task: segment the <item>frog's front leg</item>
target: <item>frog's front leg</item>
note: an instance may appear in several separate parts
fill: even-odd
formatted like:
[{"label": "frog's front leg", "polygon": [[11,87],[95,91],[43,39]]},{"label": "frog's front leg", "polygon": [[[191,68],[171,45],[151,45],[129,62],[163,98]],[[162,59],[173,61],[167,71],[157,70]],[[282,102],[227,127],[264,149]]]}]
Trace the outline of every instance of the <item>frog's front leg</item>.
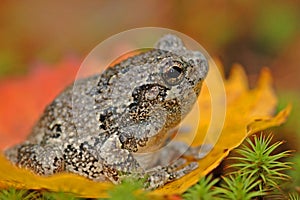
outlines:
[{"label": "frog's front leg", "polygon": [[28,143],[24,143],[9,149],[5,152],[6,157],[19,167],[23,167],[28,169],[40,175],[50,175],[59,172],[64,171],[65,164],[64,161],[61,149],[57,147],[52,145],[44,146]]},{"label": "frog's front leg", "polygon": [[[167,183],[180,178],[193,170],[197,168],[198,164],[194,162],[189,164],[188,165],[185,159],[179,159],[167,166],[158,165],[154,167],[149,169],[144,168],[140,165],[143,158],[141,157],[137,157],[138,154],[134,154],[127,149],[123,149],[120,141],[118,136],[114,135],[107,140],[102,146],[100,150],[100,155],[103,160],[105,165],[110,167],[105,173],[113,182],[118,183],[120,182],[120,179],[116,180],[109,177],[111,170],[116,170],[121,175],[133,175],[140,178],[147,177],[147,182],[146,184],[148,189],[151,189],[159,187]],[[152,160],[156,159],[154,154]]]},{"label": "frog's front leg", "polygon": [[106,140],[104,144],[100,147],[99,151],[99,155],[103,161],[103,165],[105,166],[104,171],[103,171],[107,178],[109,178],[112,182],[116,183],[120,183],[120,176],[124,175],[125,176],[130,174],[134,174],[140,177],[144,176],[144,171],[128,149],[123,149],[122,143],[121,143],[118,135],[115,134]]},{"label": "frog's front leg", "polygon": [[[198,160],[203,158],[204,157],[212,150],[213,146],[212,144],[206,143],[196,146],[191,146],[191,145],[181,141],[175,140],[174,139],[175,135],[177,134],[181,134],[180,135],[189,133],[191,131],[189,127],[185,126],[181,127],[179,128],[181,129],[174,129],[169,132],[163,148],[160,149],[160,158],[163,158],[162,159],[159,164],[165,163],[169,163],[169,162],[182,156],[191,158],[195,160]],[[168,159],[166,159],[167,154],[168,155]]]},{"label": "frog's front leg", "polygon": [[[183,142],[177,141],[172,141],[172,143],[163,147],[159,151],[146,154],[135,154],[136,158],[142,166],[146,168],[146,173],[149,177],[148,179],[149,185],[148,187],[152,189],[159,187],[167,183],[178,179],[194,170],[198,167],[198,163],[196,162],[187,163],[186,159],[181,157],[187,157],[195,159],[193,160],[198,160],[204,157],[212,148],[212,146],[208,144],[192,147]],[[151,159],[151,165],[149,165]]]}]

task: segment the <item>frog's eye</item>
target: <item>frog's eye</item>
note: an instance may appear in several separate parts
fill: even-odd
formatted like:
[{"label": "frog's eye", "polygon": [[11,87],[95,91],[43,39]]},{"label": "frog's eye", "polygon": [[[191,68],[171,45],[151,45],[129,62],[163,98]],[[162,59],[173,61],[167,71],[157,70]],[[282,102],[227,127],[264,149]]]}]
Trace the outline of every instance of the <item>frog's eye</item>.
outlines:
[{"label": "frog's eye", "polygon": [[165,81],[168,85],[174,85],[178,84],[183,80],[184,76],[184,71],[182,63],[178,61],[170,63],[169,63],[164,70],[162,76]]}]

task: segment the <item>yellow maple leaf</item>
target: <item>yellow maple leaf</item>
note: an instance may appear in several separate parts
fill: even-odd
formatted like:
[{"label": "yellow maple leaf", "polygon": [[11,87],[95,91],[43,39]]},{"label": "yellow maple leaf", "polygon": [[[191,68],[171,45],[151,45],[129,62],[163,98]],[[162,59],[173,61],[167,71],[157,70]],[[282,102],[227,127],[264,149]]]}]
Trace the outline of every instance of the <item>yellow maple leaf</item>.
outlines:
[{"label": "yellow maple leaf", "polygon": [[[264,68],[261,73],[260,78],[256,87],[250,90],[247,84],[247,78],[241,66],[235,64],[232,69],[230,77],[226,80],[222,77],[224,84],[226,99],[219,104],[224,103],[225,107],[224,113],[220,111],[220,115],[214,116],[216,112],[212,112],[212,104],[211,95],[208,87],[205,83],[200,96],[198,99],[198,106],[201,113],[201,119],[198,124],[195,120],[199,118],[199,112],[193,110],[185,119],[186,125],[192,128],[190,132],[175,139],[185,140],[193,137],[192,145],[199,145],[212,140],[214,144],[213,149],[209,152],[207,156],[198,161],[199,167],[187,175],[183,177],[149,193],[149,195],[159,197],[163,195],[177,194],[181,194],[198,181],[200,177],[204,176],[219,165],[232,149],[240,145],[245,138],[251,134],[273,126],[277,126],[283,123],[286,119],[290,111],[290,106],[283,110],[274,117],[273,116],[276,106],[276,97],[273,92],[271,76],[269,70]],[[12,165],[5,159],[3,155],[0,155],[0,187],[5,188],[12,187],[20,189],[48,190],[73,193],[78,196],[89,198],[104,198],[108,196],[107,191],[114,186],[110,183],[100,183],[94,182],[74,174],[61,173],[48,177],[38,176],[24,169],[18,168]],[[218,126],[210,126],[213,118],[221,121],[222,129]],[[219,86],[212,86],[217,89]],[[196,133],[195,138],[192,133]],[[208,74],[208,78],[212,72]]]}]

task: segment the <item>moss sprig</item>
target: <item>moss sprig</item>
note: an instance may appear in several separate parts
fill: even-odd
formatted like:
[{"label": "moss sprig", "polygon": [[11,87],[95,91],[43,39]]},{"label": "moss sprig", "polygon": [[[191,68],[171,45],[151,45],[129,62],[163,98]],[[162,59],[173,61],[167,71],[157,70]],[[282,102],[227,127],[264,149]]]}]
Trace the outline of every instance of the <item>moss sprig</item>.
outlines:
[{"label": "moss sprig", "polygon": [[289,200],[300,200],[300,196],[296,193],[290,193],[289,196]]},{"label": "moss sprig", "polygon": [[255,187],[259,185],[261,181],[256,181],[255,177],[250,177],[244,174],[240,173],[236,173],[223,177],[223,181],[221,185],[222,186],[215,189],[220,193],[220,195],[221,199],[236,200],[250,200],[256,197],[259,197],[265,195],[265,192],[261,190],[255,190]]},{"label": "moss sprig", "polygon": [[12,188],[5,190],[1,190],[0,193],[0,199],[3,200],[21,200],[28,200],[37,199],[39,195],[38,194],[37,192],[25,190],[19,190]]},{"label": "moss sprig", "polygon": [[218,181],[219,183],[219,178],[212,179],[212,175],[210,175],[206,177],[202,177],[199,181],[195,186],[190,188],[187,192],[183,194],[183,198],[187,200],[209,200],[217,198],[218,195],[220,195],[220,193],[218,190],[214,190],[214,184],[215,186]]},{"label": "moss sprig", "polygon": [[121,183],[122,184],[117,185],[111,190],[108,192],[111,200],[147,200],[148,198],[145,191],[143,189],[144,183],[145,185],[145,180],[143,179],[139,179],[132,177],[128,177],[124,179],[123,179]]},{"label": "moss sprig", "polygon": [[36,200],[82,200],[81,198],[77,198],[77,197],[71,194],[66,193],[62,192],[45,192],[41,194],[41,198],[37,198]]},{"label": "moss sprig", "polygon": [[241,145],[243,146],[235,151],[240,155],[236,157],[231,157],[231,159],[235,160],[235,163],[231,164],[229,168],[235,168],[235,171],[239,171],[259,182],[258,186],[260,190],[271,190],[279,187],[279,184],[283,181],[290,179],[290,176],[284,173],[291,168],[292,163],[290,162],[282,161],[281,159],[289,157],[292,151],[286,151],[275,153],[274,152],[283,142],[281,141],[270,144],[273,137],[272,135],[264,136],[262,134],[259,136],[254,136],[254,142],[252,142],[250,138],[247,138],[245,144]]}]

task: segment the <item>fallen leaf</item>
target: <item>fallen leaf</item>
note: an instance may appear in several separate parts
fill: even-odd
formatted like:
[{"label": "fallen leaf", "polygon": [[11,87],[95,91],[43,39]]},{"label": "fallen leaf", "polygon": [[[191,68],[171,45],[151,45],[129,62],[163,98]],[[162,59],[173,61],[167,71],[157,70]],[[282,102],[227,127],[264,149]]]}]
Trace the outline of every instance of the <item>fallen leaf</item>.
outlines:
[{"label": "fallen leaf", "polygon": [[44,177],[36,175],[29,171],[25,169],[18,168],[12,165],[1,155],[0,158],[0,188],[8,188],[12,187],[18,189],[48,190],[53,191],[71,193],[80,196],[92,198],[97,198],[99,197],[104,198],[108,197],[107,193],[106,193],[108,189],[112,188],[113,185],[110,183],[98,183],[77,175],[73,174],[66,173],[58,174],[48,177]]},{"label": "fallen leaf", "polygon": [[[234,65],[228,81],[223,76],[226,95],[226,111],[225,120],[221,131],[211,152],[204,158],[198,161],[200,167],[189,174],[183,177],[149,193],[151,195],[158,198],[167,195],[172,195],[181,194],[198,181],[202,177],[218,166],[223,159],[227,156],[230,151],[240,145],[247,136],[270,127],[280,125],[286,120],[291,108],[288,107],[273,117],[277,102],[276,97],[273,91],[271,76],[269,71],[266,67],[262,71],[256,88],[250,90],[247,84],[247,78],[245,73],[241,66]],[[113,186],[109,183],[99,183],[91,181],[73,174],[58,174],[48,177],[44,177],[38,176],[26,170],[13,166],[2,156],[0,156],[0,187],[4,188],[13,187],[23,189],[29,189],[59,191],[74,193],[78,196],[90,198],[102,198],[107,197],[107,190]],[[185,120],[188,126],[192,127],[192,131],[182,136],[182,140],[189,138],[191,133],[196,132],[196,136],[191,144],[196,146],[206,142],[207,130],[210,128],[211,133],[219,132],[216,127],[209,127],[212,114],[212,105],[211,96],[208,86],[204,85],[200,96],[198,100],[198,105],[201,112],[201,120],[197,124],[194,120],[198,118],[199,112],[193,111],[189,114]],[[41,80],[41,83],[50,82],[45,75],[46,80]]]}]

